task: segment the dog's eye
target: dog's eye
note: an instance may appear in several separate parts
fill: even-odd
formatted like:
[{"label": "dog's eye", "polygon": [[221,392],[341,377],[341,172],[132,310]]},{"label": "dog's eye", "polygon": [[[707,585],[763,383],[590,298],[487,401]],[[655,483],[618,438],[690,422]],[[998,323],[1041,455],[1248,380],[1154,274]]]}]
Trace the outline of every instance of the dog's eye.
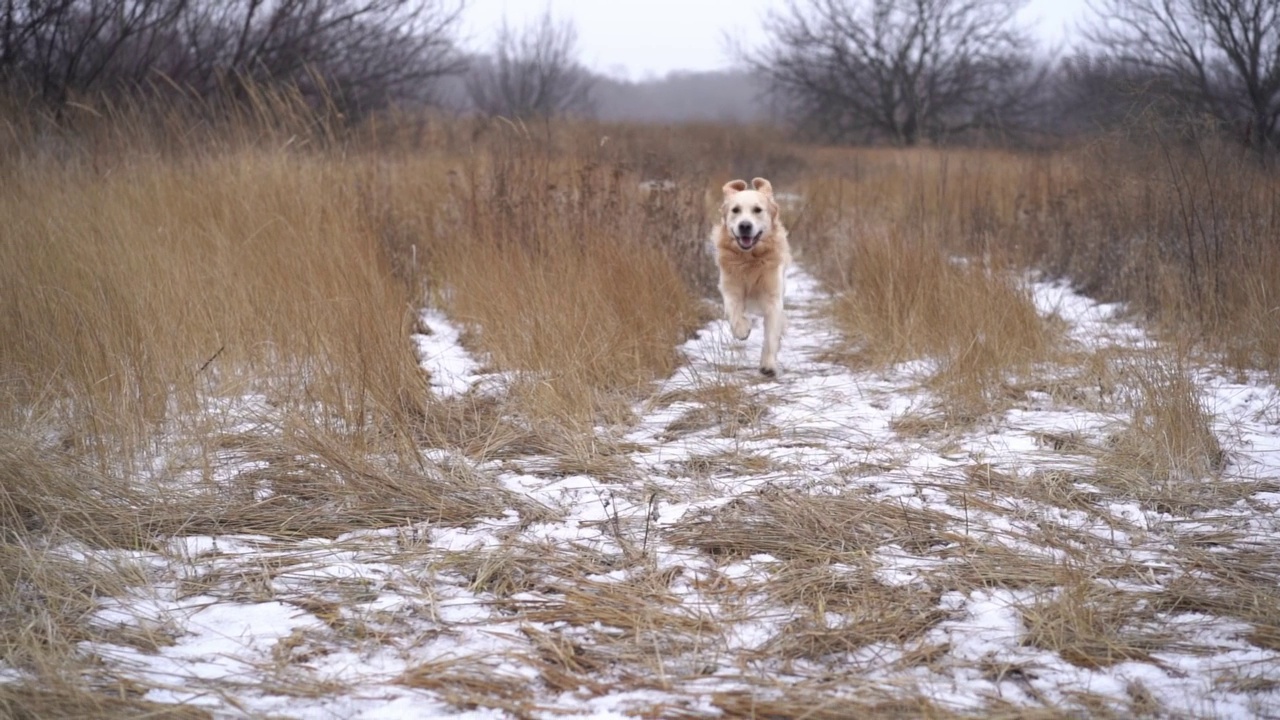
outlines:
[{"label": "dog's eye", "polygon": [[755,214],[759,214],[762,212],[762,208],[760,206],[756,206],[752,209]]},{"label": "dog's eye", "polygon": [[734,206],[730,209],[733,214],[737,214],[741,212],[741,207],[739,206]]}]

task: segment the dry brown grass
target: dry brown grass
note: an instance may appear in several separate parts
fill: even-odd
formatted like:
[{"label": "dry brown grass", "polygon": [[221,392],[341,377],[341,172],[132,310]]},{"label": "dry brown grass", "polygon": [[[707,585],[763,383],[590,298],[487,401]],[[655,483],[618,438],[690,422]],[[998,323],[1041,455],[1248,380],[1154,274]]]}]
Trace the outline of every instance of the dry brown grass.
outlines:
[{"label": "dry brown grass", "polygon": [[1135,309],[1154,319],[1167,333],[1200,341],[1231,365],[1274,370],[1279,359],[1275,319],[1280,287],[1280,257],[1270,239],[1276,226],[1279,184],[1274,173],[1266,172],[1244,154],[1212,137],[1194,135],[1180,141],[1162,137],[1147,143],[1131,137],[1112,137],[1078,152],[1072,160],[1083,172],[1083,180],[1035,207],[1032,239],[1036,256],[1054,270],[1075,278],[1081,286],[1102,296],[1129,301]]},{"label": "dry brown grass", "polygon": [[[51,547],[71,538],[92,547],[147,548],[178,534],[258,533],[279,537],[331,537],[356,529],[426,521],[458,526],[514,508],[534,520],[546,511],[498,488],[492,477],[465,464],[424,463],[419,445],[460,448],[476,461],[549,453],[576,467],[597,469],[617,455],[594,441],[594,422],[627,422],[628,404],[647,383],[675,367],[674,347],[702,319],[708,270],[701,260],[705,197],[700,183],[646,194],[637,186],[643,177],[600,148],[599,135],[560,127],[548,139],[499,128],[467,138],[463,125],[437,126],[409,141],[404,124],[341,133],[288,97],[262,97],[245,113],[223,108],[86,108],[61,122],[6,117],[0,209],[7,229],[0,241],[0,460],[0,531],[13,547]],[[504,398],[434,399],[409,341],[419,307],[431,298],[473,329],[471,348],[519,378]],[[57,636],[7,647],[2,661],[45,678],[43,667],[71,667],[94,594],[119,592],[119,583],[80,598],[87,606],[39,621]],[[80,571],[35,548],[27,561],[10,554],[3,563],[10,590],[51,594],[76,585]],[[53,709],[104,697],[71,675],[27,697]],[[0,636],[21,639],[31,615],[5,613]]]},{"label": "dry brown grass", "polygon": [[142,717],[160,720],[208,720],[215,716],[205,710],[187,705],[171,705],[148,701],[138,696],[138,689],[120,688],[117,695],[88,692],[74,683],[50,683],[39,689],[29,686],[0,685],[0,713],[14,720],[35,720],[53,717],[98,717],[103,718],[126,717]]},{"label": "dry brown grass", "polygon": [[425,663],[415,667],[402,675],[397,682],[410,687],[436,691],[444,701],[458,711],[471,711],[481,708],[503,710],[517,717],[530,717],[538,707],[533,701],[533,690],[527,678],[513,673],[505,673],[491,665],[476,661],[464,662],[454,658]]},{"label": "dry brown grass", "polygon": [[898,506],[856,494],[820,496],[778,491],[731,503],[708,517],[684,523],[673,532],[672,539],[716,556],[740,558],[763,553],[786,559],[809,560],[817,562],[864,562],[876,548],[888,542],[914,550],[924,550],[945,544],[942,533],[948,518],[935,512]]},{"label": "dry brown grass", "polygon": [[1187,540],[1180,551],[1189,573],[1177,578],[1160,591],[1146,594],[1145,598],[1154,612],[1177,613],[1200,613],[1235,618],[1253,627],[1246,637],[1254,646],[1275,650],[1280,646],[1280,556],[1270,548],[1224,550],[1216,544],[1202,544]]},{"label": "dry brown grass", "polygon": [[[487,354],[498,367],[519,372],[515,390],[532,421],[589,424],[625,420],[627,402],[650,380],[669,374],[678,359],[673,348],[708,317],[697,295],[709,292],[708,259],[700,233],[705,224],[703,184],[684,184],[649,193],[639,189],[643,177],[620,166],[612,154],[594,146],[601,139],[589,132],[560,134],[547,142],[500,122],[486,132],[492,137],[480,159],[441,166],[437,160],[418,160],[382,168],[377,191],[389,224],[415,237],[430,262],[430,287],[453,317],[483,331],[471,337],[472,349]],[[444,175],[444,183],[419,181]]]},{"label": "dry brown grass", "polygon": [[1104,137],[1060,152],[1040,153],[929,149],[907,151],[831,149],[807,153],[811,172],[805,183],[805,208],[793,224],[798,246],[817,244],[824,268],[832,263],[831,246],[844,246],[848,255],[866,237],[876,238],[891,234],[943,248],[950,254],[1038,267],[1101,299],[1126,301],[1169,336],[1202,344],[1234,367],[1274,370],[1280,363],[1280,324],[1275,321],[1280,302],[1280,255],[1271,239],[1278,221],[1280,180],[1227,142],[1193,130],[1176,139],[1140,126],[1130,133]]},{"label": "dry brown grass", "polygon": [[0,352],[7,409],[49,424],[64,447],[95,451],[104,468],[146,445],[157,428],[182,427],[210,403],[247,392],[262,393],[269,402],[293,408],[323,407],[316,420],[369,437],[386,430],[404,435],[426,397],[426,382],[405,342],[415,289],[388,274],[386,256],[361,216],[353,168],[283,151],[256,150],[209,156],[197,152],[182,161],[125,155],[104,169],[29,162],[12,169],[17,178],[0,197],[0,212],[13,221],[0,249],[6,307],[0,332],[12,340]]},{"label": "dry brown grass", "polygon": [[[938,606],[936,593],[926,589],[889,586],[874,580],[870,567],[864,567],[861,572],[852,572],[846,567],[834,568],[827,564],[808,566],[795,564],[774,575],[775,595],[780,601],[805,609],[809,613],[786,624],[774,638],[760,650],[760,658],[810,659],[843,658],[860,649],[875,645],[898,647],[910,644],[947,616]],[[923,666],[922,658],[912,655],[910,664]],[[838,614],[840,621],[834,623],[828,620],[828,613]]]},{"label": "dry brown grass", "polygon": [[721,452],[708,455],[695,456],[675,464],[674,469],[682,475],[687,475],[695,480],[705,480],[712,477],[752,475],[763,475],[779,468],[779,462],[766,456],[747,452]]},{"label": "dry brown grass", "polygon": [[880,232],[852,227],[845,230],[850,236],[819,253],[814,265],[836,294],[832,313],[851,345],[842,353],[844,361],[859,365],[886,365],[925,357],[936,363],[930,383],[945,397],[946,420],[979,416],[1000,400],[1004,385],[1051,358],[1057,344],[1056,328],[1038,313],[1028,291],[1010,270],[987,266],[977,260],[949,256],[944,245],[933,239],[912,237],[899,231]]},{"label": "dry brown grass", "polygon": [[856,717],[893,718],[919,718],[931,720],[947,720],[964,716],[922,698],[900,699],[884,688],[872,686],[862,687],[842,679],[838,682],[805,684],[778,689],[779,693],[722,693],[714,696],[713,704],[729,716],[782,720],[796,719],[833,720]]},{"label": "dry brown grass", "polygon": [[1024,642],[1028,645],[1055,652],[1068,662],[1078,666],[1092,669],[1129,661],[1155,662],[1151,653],[1167,649],[1172,645],[1173,639],[1143,624],[1152,625],[1150,616],[1140,612],[1140,598],[1134,595],[1099,586],[1077,573],[1064,572],[1061,578],[1065,586],[1023,609],[1022,619],[1026,627]]},{"label": "dry brown grass", "polygon": [[1211,425],[1212,419],[1200,395],[1200,389],[1189,376],[1185,358],[1143,353],[1130,359],[1120,371],[1133,391],[1124,404],[1128,414],[1126,426],[1095,452],[1101,457],[1095,482],[1138,500],[1150,510],[1181,515],[1232,504],[1252,490],[1236,482],[1225,482],[1217,479],[1228,459]]},{"label": "dry brown grass", "polygon": [[333,537],[358,528],[393,526],[408,521],[425,520],[465,525],[484,517],[500,516],[505,507],[520,507],[532,517],[545,516],[547,511],[494,486],[491,480],[463,468],[411,463],[368,455],[351,446],[349,437],[305,426],[291,428],[284,437],[263,436],[242,444],[235,460],[250,467],[215,481],[213,477],[167,487],[135,482],[65,456],[53,455],[23,439],[8,438],[0,450],[0,529],[9,539],[54,533],[73,537],[94,547],[146,548],[168,537],[181,534],[254,533],[277,537]]},{"label": "dry brown grass", "polygon": [[[824,663],[883,645],[903,648],[900,666],[928,668],[949,651],[925,637],[943,621],[939,593],[997,588],[1037,593],[1022,610],[1028,642],[1086,668],[1142,660],[1181,641],[1159,627],[1164,614],[1199,612],[1240,620],[1255,647],[1280,648],[1275,553],[1219,550],[1237,537],[1168,535],[1170,573],[1184,573],[1161,592],[1121,593],[1105,583],[1150,576],[1153,569],[1104,554],[1100,537],[1029,519],[1013,500],[1131,530],[1105,510],[1104,495],[1179,515],[1228,506],[1250,495],[1240,484],[1215,480],[1225,459],[1184,360],[1063,351],[1056,322],[1039,317],[1017,276],[1028,259],[1109,297],[1131,299],[1185,345],[1224,351],[1237,366],[1275,368],[1280,347],[1275,319],[1280,257],[1262,239],[1275,225],[1276,180],[1176,148],[1157,154],[833,150],[789,147],[769,131],[671,130],[381,118],[342,132],[286,98],[260,98],[246,115],[220,109],[211,123],[181,108],[86,109],[57,123],[10,117],[0,140],[0,216],[6,220],[0,251],[0,662],[25,673],[26,683],[0,683],[0,715],[202,717],[200,710],[156,705],[81,652],[87,640],[154,650],[173,640],[163,625],[125,632],[88,622],[100,599],[148,580],[137,566],[88,562],[65,548],[155,550],[179,534],[257,533],[281,541],[408,524],[465,527],[514,509],[524,524],[553,520],[553,512],[500,486],[495,469],[616,482],[620,498],[655,497],[628,457],[633,446],[597,435],[598,426],[629,427],[640,399],[659,409],[682,403],[661,440],[674,442],[711,431],[743,443],[765,437],[778,387],[736,383],[732,367],[687,391],[647,399],[651,383],[677,367],[675,347],[706,320],[715,277],[703,243],[715,188],[727,177],[766,175],[804,195],[788,216],[799,255],[837,294],[833,310],[848,343],[834,353],[852,366],[929,359],[940,405],[898,420],[899,432],[923,438],[988,415],[1032,390],[1095,412],[1124,412],[1129,425],[1107,445],[1052,431],[1038,437],[1046,452],[1100,456],[1097,473],[1006,473],[979,463],[916,490],[944,492],[963,518],[857,492],[827,496],[771,487],[661,530],[639,515],[598,522],[619,554],[548,544],[448,554],[430,562],[525,625],[536,682],[478,660],[450,659],[414,666],[397,680],[465,708],[536,714],[545,691],[601,695],[613,684],[658,689],[710,672],[751,592],[792,613],[782,630],[740,663]],[[956,716],[912,689],[864,685],[853,663],[842,675],[783,684],[752,675],[753,692],[719,692],[709,702],[730,715],[763,717]],[[515,379],[506,393],[434,398],[407,340],[426,301],[466,326],[467,347]],[[389,643],[396,626],[343,611],[368,591],[358,583],[323,597],[285,600],[325,622],[316,633]],[[269,597],[289,558],[268,558],[257,567],[184,580],[180,592]],[[691,456],[671,465],[697,482],[794,470],[746,449]],[[891,586],[874,572],[886,550],[921,560],[917,581]],[[296,635],[279,642],[272,682],[286,682],[314,638]],[[659,541],[707,560],[707,572],[657,568],[652,547]],[[716,568],[770,554],[767,582],[737,582]],[[1025,523],[1007,538],[969,532],[969,513]],[[1056,717],[1069,711],[1015,707],[992,698],[986,716]],[[1114,703],[1082,693],[1071,702],[1098,715],[1115,714]],[[994,683],[1022,671],[997,664],[980,669]],[[427,462],[422,447],[458,450],[457,459]],[[655,704],[652,716],[679,716],[689,708]],[[1090,574],[1062,565],[1092,554]],[[1135,686],[1132,709],[1157,707]],[[338,689],[320,683],[291,691],[322,695]],[[889,471],[876,459],[862,475]],[[689,582],[707,603],[689,602]]]},{"label": "dry brown grass", "polygon": [[831,311],[848,344],[832,356],[855,367],[882,366],[922,358],[932,362],[930,384],[943,399],[929,426],[965,425],[1003,405],[1006,385],[1028,374],[1036,364],[1053,360],[1060,349],[1058,326],[1038,314],[1016,261],[1022,257],[1017,240],[1009,240],[1024,190],[1048,181],[1043,175],[1055,167],[1054,161],[997,152],[917,150],[904,153],[829,151],[814,158],[820,174],[804,183],[804,200],[795,234],[802,259],[836,296]]},{"label": "dry brown grass", "polygon": [[734,437],[759,429],[760,423],[769,414],[766,393],[736,384],[721,376],[704,379],[697,388],[668,393],[658,397],[655,404],[659,406],[668,406],[677,402],[687,403],[691,406],[678,417],[669,423],[662,437],[668,440],[718,428],[718,434],[725,437]]},{"label": "dry brown grass", "polygon": [[[35,545],[33,536],[17,538],[9,536],[0,547],[0,659],[9,670],[22,670],[26,682],[0,682],[0,716],[18,718],[69,717],[113,717],[154,713],[160,717],[187,718],[209,717],[199,709],[168,706],[143,700],[144,689],[102,670],[100,663],[80,652],[80,643],[97,640],[152,650],[172,642],[161,628],[151,632],[120,633],[86,622],[102,598],[122,593],[128,586],[142,582],[145,576],[140,567],[89,560]],[[42,533],[41,539],[61,545],[71,539],[55,531]]]}]

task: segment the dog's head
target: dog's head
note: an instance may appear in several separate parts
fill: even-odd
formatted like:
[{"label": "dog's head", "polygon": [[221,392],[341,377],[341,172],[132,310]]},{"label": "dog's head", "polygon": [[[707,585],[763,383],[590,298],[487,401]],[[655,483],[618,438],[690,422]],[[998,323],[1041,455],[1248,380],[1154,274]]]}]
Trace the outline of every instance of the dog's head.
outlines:
[{"label": "dog's head", "polygon": [[777,221],[778,209],[770,182],[763,178],[755,178],[752,182],[753,189],[749,189],[744,180],[735,180],[723,185],[724,199],[722,207],[722,218],[726,230],[740,250],[749,251],[770,233]]}]

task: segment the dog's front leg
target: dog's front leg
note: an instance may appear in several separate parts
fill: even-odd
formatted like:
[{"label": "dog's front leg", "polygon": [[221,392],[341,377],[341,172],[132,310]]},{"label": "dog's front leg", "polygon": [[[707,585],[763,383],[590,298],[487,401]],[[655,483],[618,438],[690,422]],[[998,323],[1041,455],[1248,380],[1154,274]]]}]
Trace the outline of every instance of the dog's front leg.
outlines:
[{"label": "dog's front leg", "polygon": [[737,340],[746,340],[750,334],[751,328],[749,319],[745,315],[745,303],[741,293],[732,288],[722,288],[725,315],[733,335]]},{"label": "dog's front leg", "polygon": [[763,374],[770,377],[775,376],[777,371],[777,356],[780,346],[780,341],[785,321],[782,298],[780,294],[777,298],[771,298],[764,306],[764,337],[761,360],[760,369]]}]

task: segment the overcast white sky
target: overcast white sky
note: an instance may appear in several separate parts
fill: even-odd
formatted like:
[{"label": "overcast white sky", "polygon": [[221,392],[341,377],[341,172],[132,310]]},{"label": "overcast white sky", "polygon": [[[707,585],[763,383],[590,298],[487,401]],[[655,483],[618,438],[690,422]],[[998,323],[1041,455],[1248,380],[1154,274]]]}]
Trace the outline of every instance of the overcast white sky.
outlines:
[{"label": "overcast white sky", "polygon": [[[730,65],[724,36],[737,37],[746,48],[758,45],[764,37],[759,20],[768,8],[782,6],[777,0],[470,0],[464,16],[464,32],[472,49],[485,50],[505,14],[517,28],[549,7],[556,18],[572,18],[577,25],[582,61],[596,71],[635,80],[664,75],[673,70],[714,70]],[[1029,0],[1022,17],[1045,43],[1060,43],[1086,11],[1085,0]]]}]

